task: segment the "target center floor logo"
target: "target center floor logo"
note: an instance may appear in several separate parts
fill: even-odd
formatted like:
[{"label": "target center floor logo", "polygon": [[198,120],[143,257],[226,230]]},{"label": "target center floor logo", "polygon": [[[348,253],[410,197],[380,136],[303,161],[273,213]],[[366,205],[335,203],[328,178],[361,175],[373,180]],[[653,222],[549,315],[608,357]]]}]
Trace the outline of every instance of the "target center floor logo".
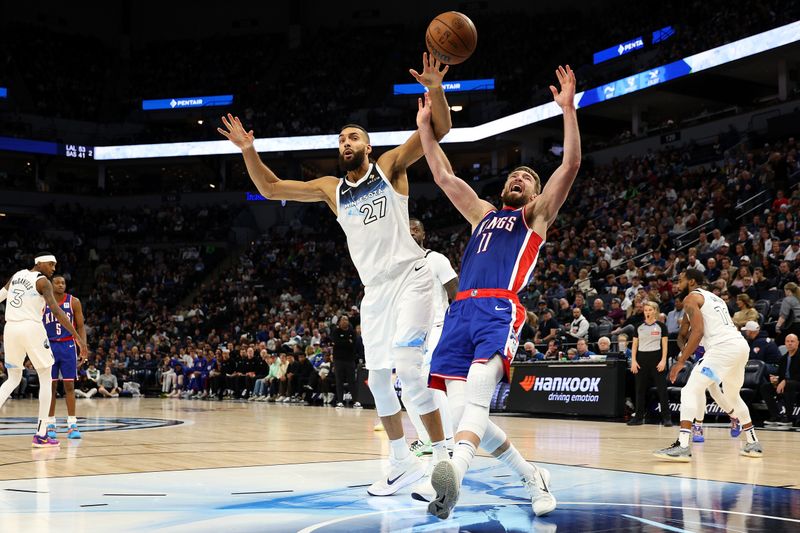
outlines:
[{"label": "target center floor logo", "polygon": [[[88,418],[78,417],[78,426],[81,432],[122,431],[141,429],[150,429],[180,425],[186,423],[181,420],[153,418],[131,417],[92,417]],[[0,437],[5,436],[31,435],[35,432],[38,424],[38,419],[33,417],[9,417],[0,419]],[[63,427],[63,419],[59,419],[59,428]]]}]

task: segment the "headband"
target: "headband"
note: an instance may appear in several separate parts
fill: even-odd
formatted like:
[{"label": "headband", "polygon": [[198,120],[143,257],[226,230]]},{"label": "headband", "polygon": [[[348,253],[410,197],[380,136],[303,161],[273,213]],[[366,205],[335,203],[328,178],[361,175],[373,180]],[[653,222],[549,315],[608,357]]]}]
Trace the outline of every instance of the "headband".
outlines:
[{"label": "headband", "polygon": [[57,262],[55,256],[53,255],[43,255],[35,258],[35,264],[37,264],[41,262]]}]

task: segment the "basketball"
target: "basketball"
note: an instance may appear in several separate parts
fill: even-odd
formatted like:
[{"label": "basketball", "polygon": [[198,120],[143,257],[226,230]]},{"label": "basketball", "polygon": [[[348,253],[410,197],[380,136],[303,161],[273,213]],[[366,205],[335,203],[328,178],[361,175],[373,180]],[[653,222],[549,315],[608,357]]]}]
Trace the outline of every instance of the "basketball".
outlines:
[{"label": "basketball", "polygon": [[472,55],[477,45],[477,31],[472,21],[464,14],[454,11],[450,11],[438,15],[431,22],[426,31],[426,44],[429,52],[444,64],[453,65],[462,63]]}]

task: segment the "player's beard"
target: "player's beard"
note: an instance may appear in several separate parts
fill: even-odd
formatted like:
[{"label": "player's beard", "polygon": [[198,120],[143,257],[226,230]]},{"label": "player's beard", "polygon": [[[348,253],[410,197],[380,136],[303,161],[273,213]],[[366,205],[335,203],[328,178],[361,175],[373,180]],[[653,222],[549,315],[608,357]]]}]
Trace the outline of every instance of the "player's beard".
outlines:
[{"label": "player's beard", "polygon": [[685,299],[689,294],[690,291],[689,291],[688,287],[679,292],[680,293],[676,296],[678,297],[682,300],[686,300]]},{"label": "player's beard", "polygon": [[361,166],[366,156],[366,151],[363,149],[359,151],[354,150],[352,159],[348,161],[344,159],[344,154],[340,153],[339,156],[339,165],[345,172],[349,172],[355,170]]},{"label": "player's beard", "polygon": [[511,208],[517,209],[523,207],[527,202],[527,201],[523,194],[515,193],[510,192],[512,191],[506,191],[500,196],[504,206],[513,207]]}]

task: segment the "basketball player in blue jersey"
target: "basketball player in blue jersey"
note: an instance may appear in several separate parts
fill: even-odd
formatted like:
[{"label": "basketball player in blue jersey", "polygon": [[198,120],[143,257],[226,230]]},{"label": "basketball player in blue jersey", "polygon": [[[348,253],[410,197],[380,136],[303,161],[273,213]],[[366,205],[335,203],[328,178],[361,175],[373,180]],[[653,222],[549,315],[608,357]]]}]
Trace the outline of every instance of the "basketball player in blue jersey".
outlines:
[{"label": "basketball player in blue jersey", "polygon": [[[373,395],[376,407],[390,442],[390,473],[370,486],[367,491],[372,496],[388,496],[420,479],[426,473],[421,461],[410,451],[403,432],[401,409],[392,378],[393,367],[402,381],[408,401],[413,404],[431,438],[434,458],[441,459],[447,456],[441,419],[432,394],[421,371],[424,345],[433,317],[432,275],[426,263],[423,249],[412,239],[409,229],[407,168],[423,156],[423,151],[419,133],[415,131],[406,142],[373,160],[369,134],[360,126],[353,124],[345,126],[338,135],[340,166],[347,172],[343,178],[327,176],[305,182],[279,179],[260,159],[253,146],[254,132],[245,130],[238,118],[229,116],[221,118],[225,127],[217,130],[242,150],[248,173],[260,192],[268,199],[327,203],[345,233],[350,255],[365,288],[360,310],[366,367],[369,371],[368,384]],[[440,139],[450,130],[451,120],[441,81],[449,67],[441,68],[437,59],[423,54],[423,73],[409,71],[428,91],[435,139]]]},{"label": "basketball player in blue jersey", "polygon": [[[549,472],[526,462],[500,429],[489,420],[490,400],[499,381],[508,378],[510,364],[518,345],[518,336],[527,315],[516,294],[527,285],[549,226],[554,222],[576,177],[581,161],[581,149],[575,104],[575,76],[569,66],[555,72],[562,89],[550,86],[555,102],[562,108],[564,119],[564,145],[563,160],[541,191],[539,176],[529,167],[518,167],[508,176],[502,192],[503,207],[499,210],[479,197],[468,184],[454,175],[451,165],[439,145],[432,130],[430,98],[420,99],[417,123],[426,158],[436,182],[472,227],[472,234],[463,255],[458,294],[446,313],[441,339],[433,354],[430,373],[430,386],[447,390],[452,416],[457,426],[455,451],[452,458],[437,463],[431,475],[432,500],[428,506],[429,513],[446,519],[457,502],[462,481],[479,445],[517,473],[530,493],[534,513],[539,517],[555,509],[557,502],[549,490]],[[425,494],[415,492],[414,499],[427,499]]]},{"label": "basketball player in blue jersey", "polygon": [[[43,320],[48,336],[55,361],[52,367],[52,397],[50,407],[47,431],[49,437],[53,439],[57,438],[55,410],[57,385],[59,379],[63,382],[68,416],[67,421],[68,439],[81,439],[81,434],[77,426],[74,386],[77,378],[78,358],[73,335],[64,329],[50,310],[45,309]],[[62,276],[53,276],[52,281],[54,297],[63,311],[75,328],[83,342],[87,343],[82,306],[79,299],[70,294],[66,293],[66,279]]]}]

